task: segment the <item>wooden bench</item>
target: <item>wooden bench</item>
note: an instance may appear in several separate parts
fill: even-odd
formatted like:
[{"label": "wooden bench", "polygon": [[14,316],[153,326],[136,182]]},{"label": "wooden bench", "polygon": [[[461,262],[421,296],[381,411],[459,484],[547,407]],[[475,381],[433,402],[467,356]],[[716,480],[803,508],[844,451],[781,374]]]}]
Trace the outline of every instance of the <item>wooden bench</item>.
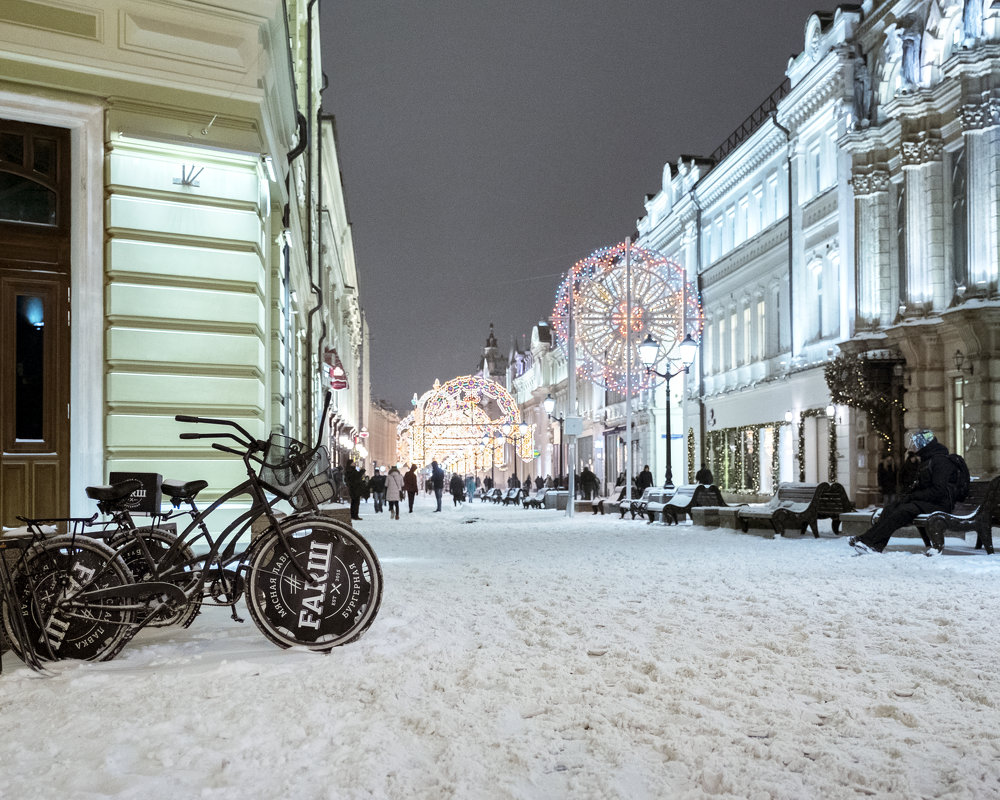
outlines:
[{"label": "wooden bench", "polygon": [[549,490],[545,488],[539,490],[531,497],[525,497],[522,502],[523,508],[534,508],[541,509],[544,505],[544,499]]},{"label": "wooden bench", "polygon": [[488,500],[494,503],[500,502],[503,496],[501,490],[495,487],[483,492],[481,499],[484,502]]},{"label": "wooden bench", "polygon": [[[669,500],[673,495],[676,487],[662,488],[647,487],[640,498],[632,501],[628,508],[630,514],[633,520],[636,516],[645,517],[647,506],[651,503],[658,504],[662,504]],[[622,511],[622,518],[624,518],[624,511]]]},{"label": "wooden bench", "polygon": [[977,480],[970,482],[968,496],[962,501],[956,504],[951,512],[938,511],[916,517],[911,524],[917,528],[926,547],[933,547],[939,551],[943,550],[945,531],[960,532],[973,531],[977,533],[976,549],[985,548],[987,554],[993,554],[992,524],[1000,519],[1000,476],[987,480]]},{"label": "wooden bench", "polygon": [[624,497],[625,492],[624,487],[614,487],[613,494],[602,496],[595,496],[590,500],[593,514],[599,514],[604,515],[606,505],[610,503],[619,503]]},{"label": "wooden bench", "polygon": [[[840,526],[840,515],[855,512],[857,508],[848,496],[844,487],[838,481],[828,484],[827,490],[819,494],[817,508],[817,519],[830,519],[833,533],[839,536]],[[818,536],[814,527],[814,535]]]},{"label": "wooden bench", "polygon": [[504,506],[511,504],[519,505],[521,501],[522,491],[520,488],[509,488],[504,495],[502,501]]},{"label": "wooden bench", "polygon": [[634,501],[639,500],[641,496],[635,487],[632,487],[629,497],[625,497],[624,488],[620,489],[618,498],[614,500],[608,500],[603,506],[611,511],[618,511],[622,519]]},{"label": "wooden bench", "polygon": [[748,532],[751,522],[767,522],[774,532],[783,535],[790,526],[797,526],[802,534],[810,527],[815,538],[819,538],[818,523],[821,506],[825,517],[836,521],[835,529],[839,529],[838,503],[843,499],[849,507],[843,508],[844,513],[855,509],[847,499],[842,486],[835,484],[841,489],[832,491],[832,497],[825,500],[824,495],[831,491],[831,484],[824,482],[818,484],[808,483],[781,483],[776,494],[766,506],[749,506],[739,509],[737,515],[743,532]]},{"label": "wooden bench", "polygon": [[678,524],[679,520],[689,515],[694,507],[723,507],[727,505],[722,497],[721,493],[715,485],[707,485],[697,484],[679,486],[671,498],[663,504],[655,503],[647,503],[647,512],[650,522],[654,522],[654,514],[659,512],[662,516],[662,522],[669,524]]}]

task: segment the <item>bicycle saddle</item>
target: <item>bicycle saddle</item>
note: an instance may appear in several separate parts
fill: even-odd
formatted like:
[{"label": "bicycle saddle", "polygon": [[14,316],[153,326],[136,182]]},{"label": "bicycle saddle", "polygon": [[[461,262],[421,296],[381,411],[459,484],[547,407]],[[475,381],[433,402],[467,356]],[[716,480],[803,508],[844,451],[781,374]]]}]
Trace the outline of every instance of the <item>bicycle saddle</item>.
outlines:
[{"label": "bicycle saddle", "polygon": [[85,490],[88,498],[100,502],[115,502],[126,498],[143,485],[139,481],[130,479],[111,485],[102,485],[88,486]]},{"label": "bicycle saddle", "polygon": [[166,479],[161,482],[161,490],[163,494],[168,496],[174,501],[190,500],[195,498],[200,491],[207,487],[208,483],[204,480],[184,481]]}]

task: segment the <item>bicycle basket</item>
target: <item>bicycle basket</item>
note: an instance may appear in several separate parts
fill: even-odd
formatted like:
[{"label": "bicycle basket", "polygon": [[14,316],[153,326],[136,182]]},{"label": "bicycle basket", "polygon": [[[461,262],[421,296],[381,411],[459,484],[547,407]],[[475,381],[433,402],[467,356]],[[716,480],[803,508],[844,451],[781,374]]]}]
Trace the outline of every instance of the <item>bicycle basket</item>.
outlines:
[{"label": "bicycle basket", "polygon": [[316,459],[311,473],[302,485],[300,491],[294,496],[290,498],[290,502],[296,510],[314,509],[322,504],[331,502],[335,496],[335,487],[329,475],[329,460],[326,448],[321,447],[316,450]]},{"label": "bicycle basket", "polygon": [[312,474],[314,464],[318,456],[318,451],[310,449],[308,445],[281,434],[273,433],[268,440],[268,445],[258,475],[260,482],[264,488],[285,499],[289,499],[299,491],[302,485]]}]

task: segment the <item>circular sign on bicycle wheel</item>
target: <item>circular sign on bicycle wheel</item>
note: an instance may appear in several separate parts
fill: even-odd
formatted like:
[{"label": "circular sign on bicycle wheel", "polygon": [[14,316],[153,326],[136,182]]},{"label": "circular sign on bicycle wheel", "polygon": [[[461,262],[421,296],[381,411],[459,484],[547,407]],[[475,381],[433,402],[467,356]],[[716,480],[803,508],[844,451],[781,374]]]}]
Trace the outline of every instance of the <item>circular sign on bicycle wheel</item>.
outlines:
[{"label": "circular sign on bicycle wheel", "polygon": [[305,646],[315,649],[327,649],[355,638],[370,624],[378,607],[381,591],[380,571],[374,555],[362,538],[350,530],[321,521],[303,521],[284,527],[288,548],[276,534],[260,547],[251,558],[247,599],[252,618],[269,638],[283,646]]}]

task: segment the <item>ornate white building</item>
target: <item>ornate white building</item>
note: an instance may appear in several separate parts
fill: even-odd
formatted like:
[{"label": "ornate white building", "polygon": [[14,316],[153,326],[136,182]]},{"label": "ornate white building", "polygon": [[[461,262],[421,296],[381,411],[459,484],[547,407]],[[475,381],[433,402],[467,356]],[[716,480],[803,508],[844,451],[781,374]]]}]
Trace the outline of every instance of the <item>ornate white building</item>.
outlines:
[{"label": "ornate white building", "polygon": [[[661,190],[645,200],[646,213],[638,222],[638,245],[662,252],[682,266],[699,291],[706,322],[700,355],[689,374],[672,379],[669,405],[661,387],[636,396],[632,432],[626,436],[621,398],[582,387],[577,410],[594,445],[590,458],[605,479],[619,470],[629,441],[635,463],[650,463],[657,477],[665,471],[666,408],[671,408],[671,459],[675,482],[690,482],[703,459],[713,468],[717,483],[732,494],[768,496],[781,480],[839,480],[861,505],[876,498],[875,467],[882,452],[899,453],[905,427],[931,426],[950,448],[966,456],[974,475],[1000,472],[998,277],[1000,209],[1000,3],[992,0],[868,0],[812,15],[804,22],[804,50],[789,62],[783,82],[715,152],[704,158],[684,157],[664,167]],[[527,411],[549,392],[564,404],[565,370],[559,351],[544,349],[513,383]]]}]

